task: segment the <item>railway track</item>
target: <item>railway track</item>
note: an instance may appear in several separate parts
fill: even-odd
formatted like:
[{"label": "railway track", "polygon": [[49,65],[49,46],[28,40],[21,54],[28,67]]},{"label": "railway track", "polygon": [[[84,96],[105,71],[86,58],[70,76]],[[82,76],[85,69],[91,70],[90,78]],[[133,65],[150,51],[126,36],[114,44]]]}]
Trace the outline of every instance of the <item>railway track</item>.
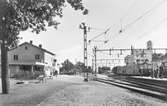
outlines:
[{"label": "railway track", "polygon": [[155,84],[148,84],[148,81],[147,83],[133,80],[127,79],[113,79],[111,78],[107,79],[101,78],[97,78],[96,80],[103,83],[109,84],[123,88],[139,93],[153,97],[163,100],[167,101],[167,88],[162,86],[159,86]]},{"label": "railway track", "polygon": [[161,81],[163,80],[159,81],[161,80],[149,79],[136,78],[132,77],[126,77],[127,80],[135,81],[136,83],[136,81],[139,82],[151,85],[153,85],[165,88],[167,89],[167,81]]},{"label": "railway track", "polygon": [[[116,82],[124,84],[125,82],[125,84],[128,83],[127,86],[128,84],[135,87],[136,87],[150,90],[163,93],[167,94],[167,87],[161,86],[157,84],[150,83],[146,81],[141,81],[130,79],[122,79],[118,80],[119,79],[115,80]],[[109,80],[111,80],[110,78]]]}]

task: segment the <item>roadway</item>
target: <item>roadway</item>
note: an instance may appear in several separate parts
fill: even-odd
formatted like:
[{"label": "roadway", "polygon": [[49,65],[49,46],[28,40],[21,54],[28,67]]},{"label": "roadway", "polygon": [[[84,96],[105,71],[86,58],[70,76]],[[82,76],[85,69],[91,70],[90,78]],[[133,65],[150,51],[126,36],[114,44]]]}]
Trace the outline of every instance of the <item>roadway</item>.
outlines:
[{"label": "roadway", "polygon": [[99,82],[90,80],[87,82],[83,82],[83,77],[77,76],[72,76],[60,75],[62,76],[55,77],[51,80],[52,79],[49,80],[45,83],[37,83],[36,81],[24,84],[14,84],[12,88],[10,89],[10,93],[7,95],[0,94],[0,106],[121,106],[135,106],[133,105],[142,106],[162,106],[167,105],[165,101],[156,98],[144,95],[139,93],[133,92],[129,90],[112,85]]}]

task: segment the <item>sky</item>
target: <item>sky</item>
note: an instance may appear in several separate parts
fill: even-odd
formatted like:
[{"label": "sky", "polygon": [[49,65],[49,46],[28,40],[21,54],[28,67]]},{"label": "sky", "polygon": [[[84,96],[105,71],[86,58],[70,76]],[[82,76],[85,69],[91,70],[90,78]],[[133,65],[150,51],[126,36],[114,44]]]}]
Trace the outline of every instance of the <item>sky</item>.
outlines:
[{"label": "sky", "polygon": [[[42,47],[56,54],[56,57],[60,63],[67,59],[68,59],[74,63],[78,61],[83,61],[83,31],[79,27],[79,23],[85,22],[87,26],[91,27],[91,29],[87,36],[89,40],[110,28],[109,33],[104,34],[91,42],[88,46],[88,52],[89,58],[92,54],[92,48],[96,45],[99,49],[108,48],[130,48],[131,44],[136,48],[146,48],[146,42],[150,39],[153,43],[153,47],[167,47],[166,34],[167,36],[167,12],[164,10],[167,10],[167,0],[83,0],[83,5],[89,10],[89,14],[85,16],[79,11],[74,11],[71,7],[67,5],[67,6],[63,11],[63,18],[59,19],[61,23],[56,30],[52,28],[48,28],[48,30],[37,35],[29,31],[21,32],[20,36],[23,38],[20,43],[27,41],[33,40],[33,44],[37,45],[42,44]],[[109,42],[105,44],[104,42],[95,42],[99,40],[100,41],[108,40]],[[123,31],[120,35],[119,31],[121,28]]]}]

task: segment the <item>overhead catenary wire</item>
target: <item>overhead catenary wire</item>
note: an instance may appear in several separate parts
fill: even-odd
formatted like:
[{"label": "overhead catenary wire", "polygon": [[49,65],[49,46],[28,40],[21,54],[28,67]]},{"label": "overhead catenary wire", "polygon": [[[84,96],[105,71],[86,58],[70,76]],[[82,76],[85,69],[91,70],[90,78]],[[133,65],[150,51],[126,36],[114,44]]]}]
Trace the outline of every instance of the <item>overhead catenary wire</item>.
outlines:
[{"label": "overhead catenary wire", "polygon": [[[127,14],[126,12],[120,20],[121,24],[121,30],[120,28],[119,33],[114,34],[115,35],[119,34],[123,32],[128,28],[130,27],[141,19],[145,16],[150,13],[156,9],[160,6],[167,1],[167,0],[161,0],[160,2],[156,4],[150,9],[149,9],[141,15],[131,22],[125,25],[125,27],[123,27],[122,23],[124,15],[125,16],[127,16]],[[130,9],[130,7],[131,7],[135,5],[136,1],[132,2],[131,4],[128,10]],[[112,42],[110,41],[114,39],[113,36],[111,40],[110,38],[112,37],[108,38],[108,39],[107,43]],[[113,35],[113,34],[110,34],[110,36]],[[106,44],[105,46],[107,46]]]},{"label": "overhead catenary wire", "polygon": [[162,20],[157,24],[153,27],[152,28],[151,30],[144,33],[137,38],[138,39],[140,39],[152,32],[159,27],[166,21],[167,21],[167,17]]},{"label": "overhead catenary wire", "polygon": [[[129,26],[125,27],[125,29],[137,22],[138,21],[143,18],[146,15],[153,11],[153,10],[157,8],[161,5],[161,3],[164,3],[165,2],[165,0],[161,1],[162,2],[157,4],[157,5],[154,6],[154,9],[152,8],[153,10],[150,10],[150,11],[146,11],[146,12],[144,12],[144,14],[141,16],[138,17],[138,18],[136,18],[137,19],[131,22],[135,22],[129,25]],[[164,19],[158,25],[164,22],[165,20],[167,20],[167,19]],[[157,24],[156,27],[157,27]],[[158,5],[158,4],[160,4]],[[127,24],[128,25],[128,24]]]},{"label": "overhead catenary wire", "polygon": [[105,34],[105,36],[110,29],[109,27],[108,29],[94,37],[89,40],[89,42],[90,42],[101,36]]},{"label": "overhead catenary wire", "polygon": [[[137,22],[139,20],[143,18],[143,17],[151,12],[162,4],[165,0],[162,0],[161,2],[156,5],[152,8],[145,12],[140,16],[138,17],[133,21],[125,26],[124,29],[125,29]],[[104,32],[94,37],[89,41],[91,41],[103,35],[104,33]]]},{"label": "overhead catenary wire", "polygon": [[[112,50],[112,48],[110,52],[109,50],[109,52],[106,53],[106,50],[105,52],[101,51],[97,52],[104,56],[108,56],[111,57],[111,56],[120,58],[125,56],[122,54],[124,53],[120,53],[122,52],[121,49],[118,53],[118,51],[116,52],[115,50],[115,54],[114,51],[113,51]],[[112,54],[111,52],[112,51],[112,52],[114,52]]]},{"label": "overhead catenary wire", "polygon": [[[131,2],[129,8],[127,9],[125,13],[124,13],[120,19],[120,21],[121,23],[123,19],[129,14],[129,10],[136,4],[136,0],[133,0],[132,4]],[[122,25],[121,24],[121,26],[122,26]]]},{"label": "overhead catenary wire", "polygon": [[[121,29],[123,29],[123,27],[122,23],[124,18],[129,14],[129,10],[135,5],[136,1],[137,0],[133,0],[132,4],[131,2],[129,7],[124,14],[120,19],[120,23]],[[122,31],[123,30],[121,30],[121,31]]]},{"label": "overhead catenary wire", "polygon": [[106,40],[94,40],[94,42],[102,42],[106,43],[108,41]]},{"label": "overhead catenary wire", "polygon": [[100,31],[105,30],[105,29],[93,27],[89,27],[90,30],[95,30]]},{"label": "overhead catenary wire", "polygon": [[167,2],[167,0],[162,0],[162,1],[155,5],[150,9],[146,11],[141,15],[131,22],[125,25],[125,27],[120,30],[119,29],[119,33],[122,33],[124,31],[126,31],[124,30],[130,27],[137,22],[142,19],[142,18],[156,9],[164,3]]},{"label": "overhead catenary wire", "polygon": [[[103,30],[104,32],[102,33],[107,34],[108,30],[109,32],[109,27],[108,29],[104,31],[104,29],[92,27],[88,27],[89,32],[91,30]],[[88,54],[86,55],[93,57],[93,54],[86,53]],[[88,46],[90,44],[90,40],[88,40],[87,44]],[[105,43],[108,41],[103,41]],[[95,39],[96,39],[96,37],[92,38]],[[92,40],[92,39],[91,38],[91,40]],[[91,46],[89,46],[89,47],[90,47]]]}]

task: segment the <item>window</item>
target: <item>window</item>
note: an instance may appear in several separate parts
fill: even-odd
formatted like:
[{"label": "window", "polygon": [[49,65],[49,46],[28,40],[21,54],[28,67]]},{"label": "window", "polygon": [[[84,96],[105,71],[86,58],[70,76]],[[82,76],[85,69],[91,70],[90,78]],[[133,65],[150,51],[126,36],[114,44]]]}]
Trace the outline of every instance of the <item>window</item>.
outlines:
[{"label": "window", "polygon": [[28,50],[28,48],[29,47],[25,46],[25,50]]},{"label": "window", "polygon": [[24,71],[28,71],[31,70],[31,66],[25,65],[21,65],[20,68],[20,70]]},{"label": "window", "polygon": [[35,59],[38,60],[40,59],[40,55],[38,53],[36,56],[35,54]]},{"label": "window", "polygon": [[14,55],[13,59],[14,57],[14,60],[18,60],[18,55]]}]

